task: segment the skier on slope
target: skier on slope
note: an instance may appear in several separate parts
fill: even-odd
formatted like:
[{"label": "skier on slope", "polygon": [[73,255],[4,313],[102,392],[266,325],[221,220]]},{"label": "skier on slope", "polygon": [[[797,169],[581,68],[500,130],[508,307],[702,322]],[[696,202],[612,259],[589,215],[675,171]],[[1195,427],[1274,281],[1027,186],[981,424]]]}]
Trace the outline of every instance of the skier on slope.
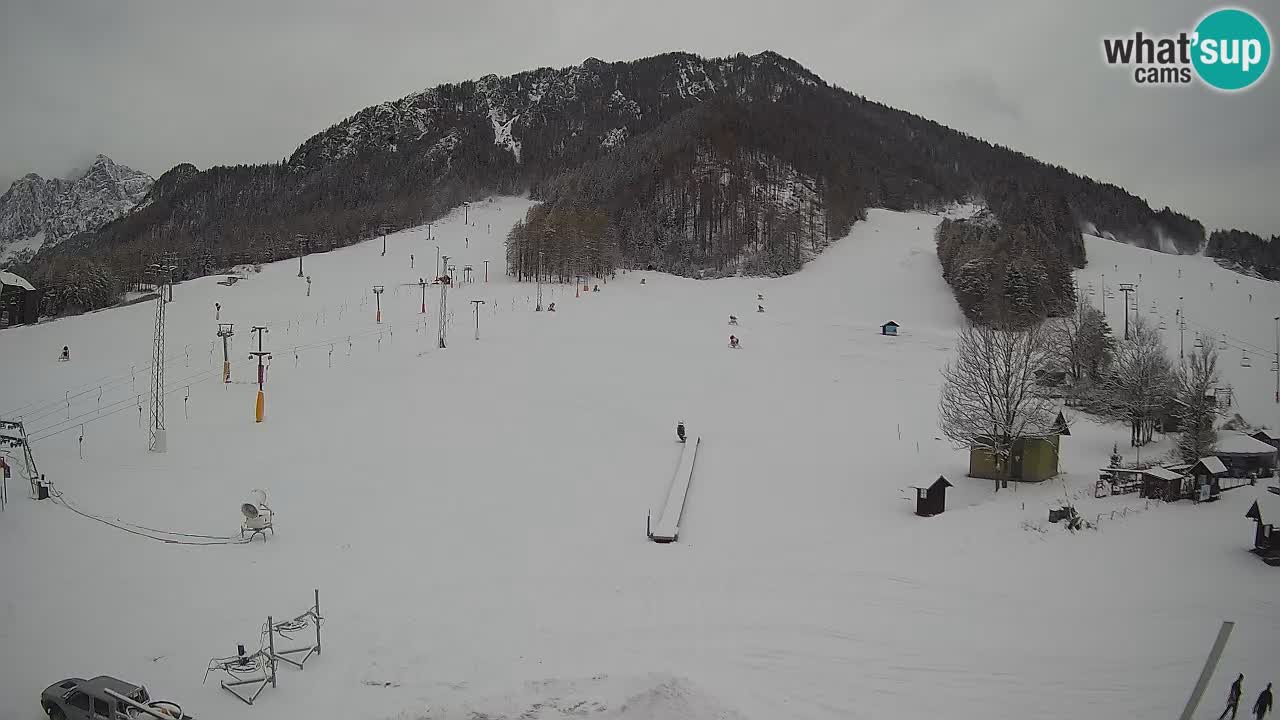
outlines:
[{"label": "skier on slope", "polygon": [[678,421],[676,432],[678,437],[679,442],[684,443],[686,440],[686,435],[685,426],[683,421]]},{"label": "skier on slope", "polygon": [[69,346],[64,346],[59,357],[59,360],[64,361],[69,361]]},{"label": "skier on slope", "polygon": [[765,312],[765,311],[762,305],[758,305],[758,313],[762,313]]},{"label": "skier on slope", "polygon": [[1253,711],[1257,720],[1262,720],[1272,707],[1272,703],[1271,682],[1267,686],[1259,695],[1253,707]]},{"label": "skier on slope", "polygon": [[1242,695],[1242,683],[1244,678],[1243,674],[1239,674],[1237,678],[1232,684],[1228,694],[1227,705],[1218,720],[1223,720],[1226,716],[1229,711],[1233,720],[1235,719],[1238,708],[1238,704]]},{"label": "skier on slope", "polygon": [[739,340],[736,336],[732,335],[729,338],[729,347],[732,349],[739,349]]},{"label": "skier on slope", "polygon": [[730,325],[739,325],[738,320],[736,316],[734,315],[730,315],[729,317],[729,321],[728,321]]}]

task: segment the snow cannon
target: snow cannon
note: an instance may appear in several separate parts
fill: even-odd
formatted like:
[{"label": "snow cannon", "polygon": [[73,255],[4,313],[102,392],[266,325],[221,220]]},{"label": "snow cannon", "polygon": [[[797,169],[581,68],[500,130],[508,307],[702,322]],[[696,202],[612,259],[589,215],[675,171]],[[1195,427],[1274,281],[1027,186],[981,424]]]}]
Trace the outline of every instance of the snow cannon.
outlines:
[{"label": "snow cannon", "polygon": [[267,496],[264,490],[256,489],[250,493],[249,498],[241,504],[240,509],[243,516],[241,535],[252,541],[253,537],[259,535],[266,541],[266,532],[270,531],[274,535],[273,524],[273,513],[267,502]]}]

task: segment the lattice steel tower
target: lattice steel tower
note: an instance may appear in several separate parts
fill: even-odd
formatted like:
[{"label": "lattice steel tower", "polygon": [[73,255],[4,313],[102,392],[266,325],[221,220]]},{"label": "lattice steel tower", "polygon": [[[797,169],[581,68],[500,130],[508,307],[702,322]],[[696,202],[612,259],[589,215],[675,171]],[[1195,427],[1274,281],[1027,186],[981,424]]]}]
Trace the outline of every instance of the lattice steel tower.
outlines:
[{"label": "lattice steel tower", "polygon": [[154,327],[149,420],[148,451],[162,453],[166,451],[167,440],[165,427],[164,408],[165,364],[165,325],[166,285],[171,284],[171,273],[176,267],[170,264],[152,265],[159,286]]}]

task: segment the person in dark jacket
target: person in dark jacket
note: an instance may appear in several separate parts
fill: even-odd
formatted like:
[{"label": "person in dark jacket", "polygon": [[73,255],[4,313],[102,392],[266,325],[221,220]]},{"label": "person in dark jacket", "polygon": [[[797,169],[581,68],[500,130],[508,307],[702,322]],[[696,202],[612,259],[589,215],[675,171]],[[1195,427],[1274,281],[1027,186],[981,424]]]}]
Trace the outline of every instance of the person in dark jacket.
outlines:
[{"label": "person in dark jacket", "polygon": [[683,421],[679,421],[676,430],[679,442],[684,443],[686,440],[686,435],[685,426]]},{"label": "person in dark jacket", "polygon": [[1253,711],[1257,720],[1262,720],[1272,707],[1272,702],[1271,683],[1268,683],[1265,689],[1259,695],[1253,707]]},{"label": "person in dark jacket", "polygon": [[1226,708],[1220,716],[1218,720],[1223,720],[1230,711],[1232,720],[1235,720],[1239,702],[1242,696],[1242,684],[1244,677],[1241,673],[1230,687]]}]

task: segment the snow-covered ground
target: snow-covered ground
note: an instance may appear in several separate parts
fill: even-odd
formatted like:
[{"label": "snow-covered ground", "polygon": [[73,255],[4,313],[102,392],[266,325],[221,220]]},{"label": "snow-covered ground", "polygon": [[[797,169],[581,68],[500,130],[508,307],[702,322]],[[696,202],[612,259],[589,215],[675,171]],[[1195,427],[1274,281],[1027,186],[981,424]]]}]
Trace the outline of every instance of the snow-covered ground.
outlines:
[{"label": "snow-covered ground", "polygon": [[[1272,370],[1277,350],[1277,317],[1280,313],[1280,284],[1226,270],[1207,257],[1167,255],[1088,235],[1084,236],[1089,265],[1078,273],[1077,280],[1092,305],[1103,309],[1103,283],[1113,296],[1105,299],[1105,314],[1119,336],[1123,332],[1125,296],[1119,291],[1120,283],[1134,284],[1135,290],[1130,296],[1131,318],[1139,314],[1157,326],[1164,321],[1164,342],[1175,360],[1182,344],[1182,352],[1191,354],[1197,336],[1211,337],[1219,346],[1219,369],[1225,383],[1234,389],[1235,410],[1255,424],[1280,430],[1280,404],[1276,404],[1276,373]],[[1187,320],[1181,338],[1177,312],[1180,306]],[[1250,367],[1241,365],[1247,355]]]},{"label": "snow-covered ground", "polygon": [[[0,415],[24,414],[42,471],[78,509],[159,529],[214,536],[237,532],[240,504],[254,487],[269,492],[277,533],[266,544],[193,546],[159,543],[86,519],[52,502],[34,502],[11,480],[12,505],[0,516],[0,720],[35,720],[41,688],[66,676],[118,675],[180,702],[197,718],[625,718],[1171,718],[1181,708],[1222,619],[1238,622],[1199,718],[1215,717],[1231,678],[1244,671],[1249,702],[1264,682],[1280,680],[1280,576],[1248,553],[1254,526],[1241,516],[1263,486],[1230,491],[1218,504],[1149,506],[1134,497],[1094,500],[1087,493],[1122,429],[1077,421],[1065,443],[1063,478],[992,494],[991,482],[965,479],[966,457],[936,437],[938,377],[961,317],[940,272],[931,237],[937,216],[877,211],[796,276],[698,281],[640,272],[621,274],[581,297],[562,285],[543,289],[558,312],[533,312],[534,288],[502,277],[503,237],[529,202],[499,197],[434,225],[389,236],[385,258],[379,240],[304,259],[313,294],[288,260],[226,288],[210,277],[178,285],[167,319],[168,453],[146,453],[145,409],[154,302],[0,332]],[[1117,264],[1137,274],[1163,309],[1162,286],[1186,295],[1189,318],[1263,344],[1266,329],[1243,315],[1280,307],[1280,286],[1236,277],[1199,258],[1174,258],[1091,240],[1089,274]],[[310,605],[312,588],[321,589],[325,650],[302,671],[286,668],[250,709],[202,677],[209,658],[256,646],[264,616],[291,617]],[[643,535],[646,512],[659,512],[679,456],[676,420],[703,439],[678,543],[657,546]],[[459,268],[471,263],[478,281],[450,292],[449,348],[436,348],[439,291],[428,288],[425,321],[417,279],[431,276],[436,242]],[[1247,417],[1276,424],[1265,359],[1249,373],[1228,372]],[[255,425],[250,325],[269,326],[265,423]],[[915,518],[910,488],[942,475],[954,482],[943,516]],[[1067,494],[1100,529],[1071,535],[1045,521],[1048,507]],[[235,326],[232,385],[221,384],[214,302]],[[372,285],[384,284],[382,325],[376,324]],[[877,334],[888,319],[903,325],[897,339]],[[482,300],[478,342],[470,300]],[[72,362],[54,361],[62,345],[71,345]],[[727,350],[730,331],[742,338],[742,351]]]}]

